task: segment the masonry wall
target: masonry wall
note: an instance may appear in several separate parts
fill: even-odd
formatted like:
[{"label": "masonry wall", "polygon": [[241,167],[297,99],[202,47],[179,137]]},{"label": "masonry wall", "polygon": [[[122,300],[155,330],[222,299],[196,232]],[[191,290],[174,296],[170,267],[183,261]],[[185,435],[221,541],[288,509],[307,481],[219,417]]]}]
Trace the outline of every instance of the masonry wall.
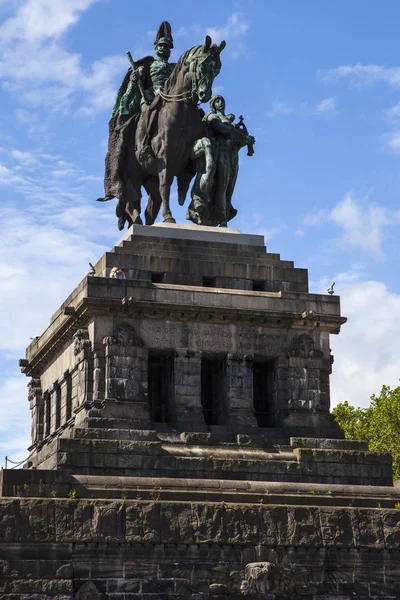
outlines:
[{"label": "masonry wall", "polygon": [[145,501],[93,501],[74,499],[1,499],[0,505],[0,598],[7,600],[43,600],[48,597],[63,600],[73,597],[100,598],[112,600],[153,600],[213,597],[213,590],[219,589],[227,598],[240,598],[246,565],[266,561],[275,566],[272,575],[265,580],[264,598],[323,600],[375,599],[396,600],[400,594],[400,510],[286,506],[272,506],[216,503]]}]

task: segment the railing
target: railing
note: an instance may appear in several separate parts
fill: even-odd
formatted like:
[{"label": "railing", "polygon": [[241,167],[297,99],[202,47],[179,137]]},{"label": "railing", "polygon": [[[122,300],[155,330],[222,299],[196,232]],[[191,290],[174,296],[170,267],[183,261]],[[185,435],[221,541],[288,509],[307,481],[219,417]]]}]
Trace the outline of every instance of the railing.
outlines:
[{"label": "railing", "polygon": [[22,460],[23,461],[17,462],[13,461],[6,456],[5,457],[5,469],[9,468],[8,467],[8,463],[9,463],[15,466],[10,467],[10,469],[15,469],[17,468],[28,461],[30,457],[30,454],[27,458]]}]

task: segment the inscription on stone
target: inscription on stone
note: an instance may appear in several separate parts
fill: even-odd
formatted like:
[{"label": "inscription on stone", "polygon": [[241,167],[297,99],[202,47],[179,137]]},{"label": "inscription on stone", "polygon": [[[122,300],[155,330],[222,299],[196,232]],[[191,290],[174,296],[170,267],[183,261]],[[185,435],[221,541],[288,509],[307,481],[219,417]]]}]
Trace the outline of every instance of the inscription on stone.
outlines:
[{"label": "inscription on stone", "polygon": [[239,333],[239,349],[249,351],[256,351],[270,353],[276,353],[282,348],[282,338],[278,335],[272,335],[267,333],[247,332]]},{"label": "inscription on stone", "polygon": [[256,353],[271,355],[279,355],[284,348],[286,340],[281,335],[264,331],[260,333],[254,330],[239,330],[216,325],[210,326],[194,324],[192,330],[177,324],[166,325],[154,324],[143,329],[144,337],[148,337],[147,344],[151,347],[185,347],[200,351],[233,352]]}]

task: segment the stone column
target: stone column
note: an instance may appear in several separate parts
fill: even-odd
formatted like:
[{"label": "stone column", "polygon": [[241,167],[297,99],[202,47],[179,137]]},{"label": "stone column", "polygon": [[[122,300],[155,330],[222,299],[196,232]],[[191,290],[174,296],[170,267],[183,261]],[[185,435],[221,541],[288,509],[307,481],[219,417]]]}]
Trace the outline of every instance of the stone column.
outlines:
[{"label": "stone column", "polygon": [[205,431],[208,429],[205,423],[201,401],[201,354],[184,350],[177,353],[174,357],[174,377],[173,392],[171,402],[171,416],[176,422],[180,430],[185,431]]},{"label": "stone column", "polygon": [[253,356],[249,355],[228,354],[227,358],[226,369],[225,389],[226,397],[226,421],[227,425],[234,429],[252,428],[257,427],[257,423],[253,403]]},{"label": "stone column", "polygon": [[28,398],[31,411],[31,433],[32,445],[29,450],[33,449],[44,437],[44,404],[40,378],[33,377],[28,385]]}]

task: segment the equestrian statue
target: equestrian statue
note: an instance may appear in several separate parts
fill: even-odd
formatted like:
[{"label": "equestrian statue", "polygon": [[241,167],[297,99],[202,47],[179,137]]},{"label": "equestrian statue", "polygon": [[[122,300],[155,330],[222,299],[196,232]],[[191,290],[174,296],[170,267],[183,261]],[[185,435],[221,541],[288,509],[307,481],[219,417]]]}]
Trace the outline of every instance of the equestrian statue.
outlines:
[{"label": "equestrian statue", "polygon": [[[109,123],[108,150],[105,161],[104,196],[98,201],[118,200],[116,211],[120,231],[126,225],[142,224],[141,213],[142,187],[149,196],[145,213],[146,226],[153,224],[161,207],[164,222],[175,223],[170,207],[170,190],[173,179],[177,178],[179,204],[183,205],[191,182],[194,177],[187,218],[198,224],[224,226],[236,213],[230,203],[237,172],[237,160],[238,148],[255,142],[245,128],[225,123],[224,107],[217,110],[212,100],[212,111],[221,124],[217,125],[198,105],[212,99],[212,84],[221,69],[220,55],[226,44],[215,45],[207,34],[204,44],[188,49],[175,64],[169,62],[173,41],[170,23],[164,21],[158,29],[154,43],[156,57],[148,56],[136,61],[127,53],[131,65],[120,86]],[[225,158],[231,145],[234,156],[231,169],[225,170],[220,166],[227,164]],[[233,141],[222,151],[222,144],[214,139],[218,135]],[[216,184],[216,178],[229,178],[221,195],[221,183]]]}]

